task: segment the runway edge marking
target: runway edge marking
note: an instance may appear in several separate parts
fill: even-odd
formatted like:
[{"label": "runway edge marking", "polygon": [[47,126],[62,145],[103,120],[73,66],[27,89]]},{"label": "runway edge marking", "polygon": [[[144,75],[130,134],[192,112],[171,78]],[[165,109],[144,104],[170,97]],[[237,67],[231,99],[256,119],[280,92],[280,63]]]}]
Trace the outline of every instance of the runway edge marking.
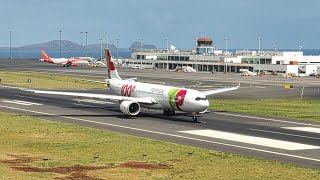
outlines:
[{"label": "runway edge marking", "polygon": [[2,100],[2,102],[16,104],[27,106],[34,105],[38,105],[39,106],[44,104],[30,102],[18,100]]},{"label": "runway edge marking", "polygon": [[276,152],[265,150],[247,147],[235,145],[224,143],[217,142],[200,139],[194,138],[178,135],[171,134],[153,131],[142,129],[125,126],[112,124],[83,119],[70,117],[64,116],[59,116],[59,115],[42,112],[25,109],[18,108],[7,106],[0,105],[0,107],[10,109],[17,110],[34,113],[37,114],[42,114],[46,115],[63,117],[63,118],[75,120],[79,121],[92,123],[121,128],[139,131],[146,132],[163,135],[185,139],[192,140],[209,143],[214,144],[222,145],[237,148],[244,149],[261,152],[278,155],[281,156],[285,156],[293,158],[308,160],[318,162],[320,162],[320,159],[311,158],[289,154]]}]

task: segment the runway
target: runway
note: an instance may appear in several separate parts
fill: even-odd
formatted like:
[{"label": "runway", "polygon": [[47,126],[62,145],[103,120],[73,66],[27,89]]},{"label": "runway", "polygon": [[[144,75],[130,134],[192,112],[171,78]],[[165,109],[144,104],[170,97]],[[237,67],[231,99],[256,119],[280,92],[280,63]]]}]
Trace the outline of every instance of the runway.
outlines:
[{"label": "runway", "polygon": [[[312,123],[301,121],[296,121],[248,116],[250,115],[213,111],[199,116],[199,123],[192,123],[189,114],[179,113],[173,117],[163,117],[161,111],[142,109],[138,117],[126,117],[120,110],[117,102],[46,95],[41,95],[10,88],[0,85],[0,111],[11,112],[43,118],[55,121],[77,124],[106,130],[110,130],[128,134],[205,148],[264,158],[277,161],[292,163],[308,167],[320,168],[320,123]],[[288,91],[281,86],[287,79],[277,79],[272,77],[269,83],[261,80],[244,82],[238,92],[231,92],[211,98],[244,98],[256,98],[263,94],[267,97],[290,97],[299,94],[299,86],[304,85],[312,90],[306,94],[306,98],[313,98],[318,96],[317,88],[314,84],[318,81],[306,78],[301,82],[295,82],[296,88]],[[118,73],[131,77],[137,76],[141,80],[160,83],[185,84],[197,89],[203,89],[221,86],[230,86],[242,78],[235,75],[219,75],[214,77],[204,76],[199,85],[200,73],[183,79],[179,78],[190,74],[169,72],[151,71],[136,71],[123,69]],[[67,73],[75,75],[85,75],[90,72],[90,76],[105,77],[105,69],[101,68],[96,69],[80,68],[67,68],[39,64],[34,61],[28,61],[25,66],[21,63],[17,64],[8,63],[8,67],[1,62],[1,69],[21,71],[33,71],[61,73]],[[88,90],[84,92],[110,93],[108,89]],[[37,67],[30,68],[33,63]],[[277,90],[278,94],[271,90]],[[257,77],[249,77],[254,79]]]}]

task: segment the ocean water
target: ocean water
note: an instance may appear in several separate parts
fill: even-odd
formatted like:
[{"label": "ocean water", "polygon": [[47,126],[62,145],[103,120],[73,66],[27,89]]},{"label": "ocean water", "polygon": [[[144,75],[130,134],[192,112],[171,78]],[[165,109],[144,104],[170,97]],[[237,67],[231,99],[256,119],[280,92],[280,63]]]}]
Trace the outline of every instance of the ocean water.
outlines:
[{"label": "ocean water", "polygon": [[[42,58],[41,51],[39,50],[20,50],[12,49],[11,54],[12,58],[35,58],[37,59]],[[61,57],[85,57],[86,55],[84,51],[83,51],[82,55],[80,51],[70,50],[62,50],[61,55]],[[303,49],[304,55],[313,55],[315,56],[320,55],[320,49]],[[119,57],[126,58],[130,58],[131,56],[131,50],[120,49],[118,52]],[[0,58],[8,58],[10,57],[10,53],[8,49],[0,49]],[[100,58],[100,51],[88,51],[87,54],[88,57]],[[55,58],[59,58],[60,56],[60,52],[59,50],[57,51],[49,51],[47,52],[49,56]],[[296,50],[291,49],[283,49],[278,51],[298,51],[295,49]],[[116,57],[116,52],[115,50],[111,51],[111,52],[114,57]],[[237,50],[230,50],[234,52]],[[104,53],[103,51],[103,56],[105,56]]]},{"label": "ocean water", "polygon": [[[42,55],[40,50],[12,50],[11,53],[11,57],[14,58],[22,58],[20,59],[27,58],[34,58],[38,59],[42,58]],[[68,58],[71,57],[85,57],[86,55],[85,51],[83,51],[82,55],[80,51],[74,51],[69,50],[61,51],[61,55],[60,57],[60,52],[59,50],[57,51],[47,51],[47,54],[51,57],[55,58],[64,57]],[[119,57],[126,58],[132,57],[131,56],[131,50],[119,50],[118,53]],[[88,51],[87,53],[87,57],[92,57],[97,59],[100,58],[100,51]],[[8,50],[0,49],[0,58],[6,58],[10,57],[10,51]],[[112,55],[116,58],[116,51],[111,51]],[[104,51],[102,55],[103,57],[105,56]]]}]

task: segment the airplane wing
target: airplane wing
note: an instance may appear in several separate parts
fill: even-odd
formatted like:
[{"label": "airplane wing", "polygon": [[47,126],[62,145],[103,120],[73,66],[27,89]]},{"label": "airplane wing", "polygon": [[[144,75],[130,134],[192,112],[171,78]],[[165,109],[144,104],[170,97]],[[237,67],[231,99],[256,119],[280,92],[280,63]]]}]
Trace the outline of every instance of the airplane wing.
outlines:
[{"label": "airplane wing", "polygon": [[157,102],[152,98],[147,97],[143,98],[135,97],[130,97],[114,95],[99,94],[89,93],[70,92],[57,91],[53,91],[37,90],[20,88],[20,90],[31,92],[39,94],[45,94],[56,95],[69,96],[80,97],[93,98],[106,100],[125,101],[132,101],[145,104],[156,104]]},{"label": "airplane wing", "polygon": [[213,90],[206,91],[202,91],[203,94],[207,96],[220,93],[234,90],[239,89],[240,85],[240,83],[235,87],[222,88]]},{"label": "airplane wing", "polygon": [[[109,84],[109,79],[105,79],[105,81],[100,81],[90,80],[86,79],[74,78],[76,80],[89,82],[96,83],[105,84]],[[137,80],[136,76],[135,78],[124,79],[124,80],[132,82],[133,81]]]},{"label": "airplane wing", "polygon": [[74,78],[76,80],[89,82],[96,83],[105,84],[109,84],[109,82],[107,78],[106,81],[100,81],[90,80],[86,79]]}]

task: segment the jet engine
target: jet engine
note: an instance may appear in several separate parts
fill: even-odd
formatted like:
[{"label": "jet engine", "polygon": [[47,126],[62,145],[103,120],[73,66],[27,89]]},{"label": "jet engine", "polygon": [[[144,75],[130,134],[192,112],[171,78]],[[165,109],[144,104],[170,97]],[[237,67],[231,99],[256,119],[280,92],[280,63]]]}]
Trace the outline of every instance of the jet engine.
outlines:
[{"label": "jet engine", "polygon": [[132,101],[123,101],[120,105],[120,109],[124,114],[128,115],[133,116],[137,115],[140,111],[140,104],[136,102]]}]

